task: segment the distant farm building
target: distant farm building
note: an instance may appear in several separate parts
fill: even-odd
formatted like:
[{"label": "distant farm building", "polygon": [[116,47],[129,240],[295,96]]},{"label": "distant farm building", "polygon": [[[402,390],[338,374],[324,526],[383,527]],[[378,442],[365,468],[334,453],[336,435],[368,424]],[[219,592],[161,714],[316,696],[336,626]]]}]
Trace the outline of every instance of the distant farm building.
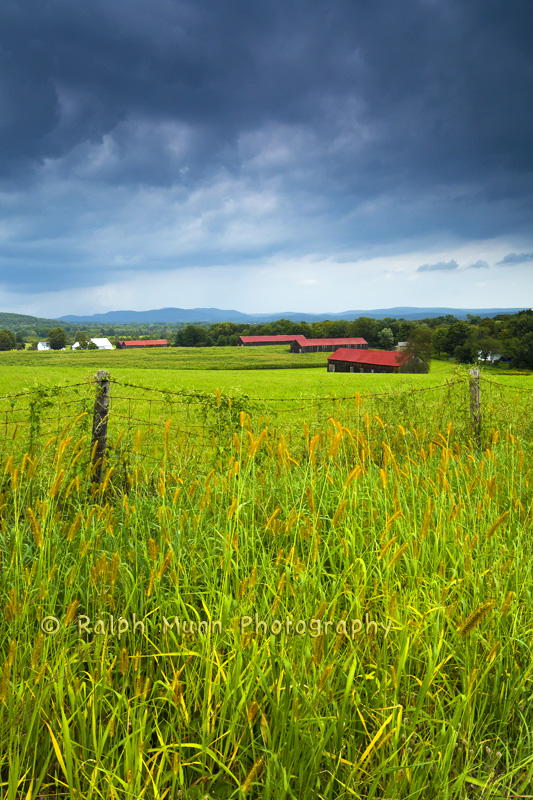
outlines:
[{"label": "distant farm building", "polygon": [[169,342],[165,338],[160,340],[125,340],[117,342],[117,349],[142,348],[167,347],[169,346]]},{"label": "distant farm building", "polygon": [[478,351],[477,360],[490,363],[493,363],[503,358],[502,354],[489,352]]},{"label": "distant farm building", "polygon": [[[90,342],[94,343],[99,350],[110,350],[114,349],[113,346],[107,338],[91,338]],[[72,345],[72,350],[78,349],[80,347],[79,342]]]},{"label": "distant farm building", "polygon": [[[37,350],[40,351],[51,351],[52,349],[49,344],[48,341],[42,341],[37,343]],[[65,349],[65,347],[61,348],[60,348],[63,352]]]},{"label": "distant farm building", "polygon": [[241,345],[246,346],[255,346],[279,344],[290,344],[290,350],[294,353],[317,352],[333,352],[339,348],[358,349],[368,349],[368,344],[364,338],[336,338],[308,339],[302,335],[272,335],[270,336],[240,336]]},{"label": "distant farm building", "polygon": [[366,350],[356,351],[345,348],[341,348],[328,357],[328,372],[397,373],[409,356],[402,356],[396,352],[371,350]]},{"label": "distant farm building", "polygon": [[368,349],[368,344],[364,338],[335,338],[307,339],[304,337],[298,337],[298,339],[293,341],[291,345],[291,352],[297,353],[314,352],[333,352],[340,348],[354,350],[364,350]]},{"label": "distant farm building", "polygon": [[260,346],[280,344],[289,344],[298,339],[305,340],[304,336],[292,334],[294,335],[276,335],[240,336],[240,346]]}]

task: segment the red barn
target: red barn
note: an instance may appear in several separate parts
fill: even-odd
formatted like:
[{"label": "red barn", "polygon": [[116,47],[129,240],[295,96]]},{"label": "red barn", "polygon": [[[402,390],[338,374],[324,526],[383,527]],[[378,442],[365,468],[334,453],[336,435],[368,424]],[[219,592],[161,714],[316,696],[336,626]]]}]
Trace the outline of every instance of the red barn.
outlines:
[{"label": "red barn", "polygon": [[291,343],[291,352],[297,353],[314,352],[333,352],[340,348],[351,349],[368,349],[368,344],[365,339],[359,337],[353,338],[330,338],[308,339],[304,337],[298,337]]},{"label": "red barn", "polygon": [[169,347],[169,342],[165,339],[160,340],[129,340],[119,341],[117,344],[117,349],[141,348],[164,347]]},{"label": "red barn", "polygon": [[353,349],[364,349],[368,348],[367,342],[362,338],[334,338],[308,339],[303,335],[292,334],[292,335],[248,336],[240,336],[241,344],[247,346],[273,345],[276,344],[290,344],[291,353],[320,352],[332,352],[341,347]]},{"label": "red barn", "polygon": [[241,345],[246,346],[259,346],[291,343],[297,339],[305,340],[304,336],[295,334],[291,335],[274,335],[240,336]]},{"label": "red barn", "polygon": [[327,368],[329,372],[354,372],[395,373],[399,372],[400,367],[410,357],[396,352],[369,350],[353,350],[341,348],[328,357],[328,366]]}]

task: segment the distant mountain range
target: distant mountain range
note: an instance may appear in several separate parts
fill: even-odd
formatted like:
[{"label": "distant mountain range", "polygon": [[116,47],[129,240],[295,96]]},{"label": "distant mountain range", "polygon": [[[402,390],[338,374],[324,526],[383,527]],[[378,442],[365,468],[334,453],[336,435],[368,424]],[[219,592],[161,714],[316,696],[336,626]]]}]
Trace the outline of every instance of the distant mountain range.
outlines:
[{"label": "distant mountain range", "polygon": [[493,317],[500,314],[515,314],[523,308],[497,308],[483,309],[473,308],[463,309],[439,307],[435,308],[403,307],[369,310],[351,310],[338,313],[330,313],[314,314],[302,312],[287,312],[268,314],[247,314],[232,310],[223,310],[216,308],[203,308],[185,309],[171,308],[143,311],[115,311],[85,316],[67,315],[57,318],[61,322],[82,323],[206,323],[226,322],[258,324],[272,322],[281,319],[286,319],[296,322],[317,322],[325,320],[352,320],[362,316],[377,319],[390,318],[412,320],[451,315],[459,319],[466,319],[468,314],[484,317]]}]

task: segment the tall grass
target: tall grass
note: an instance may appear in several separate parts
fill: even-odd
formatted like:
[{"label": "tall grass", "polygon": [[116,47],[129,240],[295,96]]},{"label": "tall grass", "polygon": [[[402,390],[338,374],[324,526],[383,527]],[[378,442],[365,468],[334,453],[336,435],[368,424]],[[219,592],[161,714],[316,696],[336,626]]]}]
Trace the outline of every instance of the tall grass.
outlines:
[{"label": "tall grass", "polygon": [[1,469],[1,510],[0,781],[4,797],[181,798],[471,798],[532,795],[532,593],[530,577],[532,508],[529,423],[512,400],[494,402],[492,416],[486,416],[481,449],[470,440],[464,394],[451,388],[443,394],[352,401],[290,412],[259,406],[247,411],[243,398],[232,404],[220,393],[190,409],[189,424],[166,415],[174,400],[134,411],[143,424],[111,429],[102,485],[92,485],[86,411],[81,411],[57,431],[41,429],[33,451],[6,448]]}]

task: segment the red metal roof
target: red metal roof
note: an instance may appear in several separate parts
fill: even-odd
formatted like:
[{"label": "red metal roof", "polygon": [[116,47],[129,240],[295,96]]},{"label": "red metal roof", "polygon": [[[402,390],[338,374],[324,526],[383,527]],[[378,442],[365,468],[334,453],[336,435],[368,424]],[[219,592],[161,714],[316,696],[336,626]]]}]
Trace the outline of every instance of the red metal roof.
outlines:
[{"label": "red metal roof", "polygon": [[295,335],[269,335],[247,336],[241,336],[239,337],[243,343],[270,343],[274,344],[278,343],[288,343],[296,340],[300,342],[300,340],[306,341],[305,336],[293,334]]},{"label": "red metal roof", "polygon": [[354,350],[345,348],[341,348],[328,356],[328,360],[349,362],[365,364],[373,364],[379,366],[399,366],[408,356],[402,355],[395,351],[361,350]]},{"label": "red metal roof", "polygon": [[330,338],[308,339],[303,335],[292,334],[294,335],[277,335],[241,336],[239,337],[243,343],[287,343],[296,341],[302,346],[337,345],[348,345],[367,344],[366,340],[360,337],[354,338]]},{"label": "red metal roof", "polygon": [[300,343],[306,346],[335,345],[339,345],[340,348],[344,345],[358,345],[367,344],[366,340],[360,337],[352,338],[329,338],[307,339],[304,337],[298,337],[298,341],[303,338],[304,341]]},{"label": "red metal roof", "polygon": [[120,343],[124,346],[154,346],[158,345],[160,346],[164,346],[168,345],[168,340],[165,339],[161,340],[129,340],[125,341],[120,339]]}]

